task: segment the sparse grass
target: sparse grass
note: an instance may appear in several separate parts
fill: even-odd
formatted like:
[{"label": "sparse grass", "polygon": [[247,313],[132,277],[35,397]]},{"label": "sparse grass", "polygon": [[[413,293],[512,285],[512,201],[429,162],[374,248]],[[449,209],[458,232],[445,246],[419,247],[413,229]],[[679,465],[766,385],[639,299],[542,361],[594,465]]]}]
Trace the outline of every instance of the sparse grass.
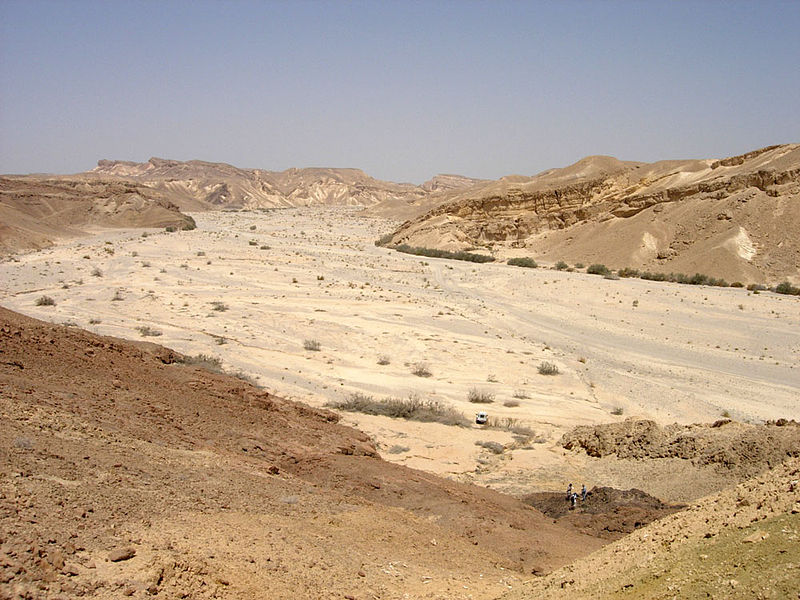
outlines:
[{"label": "sparse grass", "polygon": [[721,414],[722,417],[730,419],[731,417],[731,415],[729,411],[727,410],[723,410]]},{"label": "sparse grass", "polygon": [[162,331],[152,328],[148,326],[138,326],[135,330],[139,331],[140,335],[144,337],[153,337],[162,336]]},{"label": "sparse grass", "polygon": [[417,247],[412,247],[405,244],[402,244],[393,248],[399,252],[415,255],[437,258],[441,258],[479,263],[493,262],[495,259],[491,256],[462,251],[454,252],[431,248]]},{"label": "sparse grass", "polygon": [[389,356],[384,354],[378,356],[377,364],[382,365],[386,365],[390,364],[391,360]]},{"label": "sparse grass", "polygon": [[413,374],[419,377],[431,377],[432,373],[427,362],[421,361],[412,365],[412,374]]},{"label": "sparse grass", "polygon": [[480,440],[475,442],[475,445],[483,448],[494,454],[501,454],[505,450],[505,446],[499,442],[491,441],[486,441]]},{"label": "sparse grass", "polygon": [[51,297],[46,295],[42,295],[35,302],[35,306],[55,306],[56,304],[55,300]]},{"label": "sparse grass", "polygon": [[524,424],[517,417],[489,417],[485,426],[487,428],[502,430],[511,432],[523,436],[532,437],[536,435],[536,432],[530,427]]},{"label": "sparse grass", "polygon": [[536,268],[539,266],[534,259],[529,257],[518,257],[508,259],[507,264],[513,266],[523,267],[528,268]]},{"label": "sparse grass", "polygon": [[484,390],[480,390],[476,388],[471,388],[468,392],[467,397],[468,401],[472,403],[486,404],[493,403],[495,399],[495,395],[492,393]]},{"label": "sparse grass", "polygon": [[312,351],[321,351],[321,345],[319,341],[315,339],[307,339],[303,341],[303,346],[305,350]]},{"label": "sparse grass", "polygon": [[506,407],[518,407],[520,404],[519,400],[513,399],[511,400],[507,400],[503,402],[503,406]]},{"label": "sparse grass", "polygon": [[228,310],[230,308],[224,302],[220,301],[213,301],[211,302],[212,310],[214,311],[223,312]]},{"label": "sparse grass", "polygon": [[547,361],[543,361],[538,367],[538,373],[542,375],[555,375],[559,374],[559,370],[557,366],[553,363]]},{"label": "sparse grass", "polygon": [[346,400],[329,403],[325,406],[338,410],[413,420],[424,422],[436,422],[448,425],[467,426],[469,422],[464,415],[452,407],[433,400],[423,400],[413,394],[406,399],[388,398],[382,401],[376,400],[371,396],[357,392],[352,394]]}]

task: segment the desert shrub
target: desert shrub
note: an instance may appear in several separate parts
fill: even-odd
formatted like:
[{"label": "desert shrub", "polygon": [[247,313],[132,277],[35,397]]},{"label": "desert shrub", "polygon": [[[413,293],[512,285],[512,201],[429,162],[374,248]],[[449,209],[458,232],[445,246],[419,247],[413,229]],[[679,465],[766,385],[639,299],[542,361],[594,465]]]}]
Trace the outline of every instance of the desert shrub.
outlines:
[{"label": "desert shrub", "polygon": [[730,287],[735,288],[743,288],[744,286],[744,284],[740,282],[737,281],[730,284]]},{"label": "desert shrub", "polygon": [[562,270],[566,270],[569,266],[566,262],[562,261],[558,261],[555,265],[555,269],[560,271]]},{"label": "desert shrub", "polygon": [[520,404],[519,400],[513,399],[511,400],[507,400],[503,402],[503,406],[506,407],[518,407]]},{"label": "desert shrub", "polygon": [[51,296],[43,295],[38,298],[35,302],[35,306],[52,306],[57,305],[55,301]]},{"label": "desert shrub", "polygon": [[252,225],[248,228],[252,231],[256,230],[256,225]]},{"label": "desert shrub", "polygon": [[387,451],[387,453],[392,454],[398,454],[408,452],[410,449],[410,447],[403,446],[399,445],[392,445]]},{"label": "desert shrub", "polygon": [[763,291],[767,289],[765,285],[754,283],[752,283],[748,285],[746,289],[749,291]]},{"label": "desert shrub", "polygon": [[221,359],[217,357],[201,353],[193,356],[183,356],[177,361],[187,365],[197,366],[213,372],[221,373],[223,372]]},{"label": "desert shrub", "polygon": [[427,362],[422,361],[412,364],[412,373],[419,377],[431,377],[432,373]]},{"label": "desert shrub", "polygon": [[787,281],[781,283],[775,287],[775,292],[779,294],[794,295],[800,295],[800,288],[796,287],[792,285]]},{"label": "desert shrub", "polygon": [[559,374],[559,370],[557,366],[553,363],[547,361],[543,361],[538,368],[538,373],[544,375],[555,375]]},{"label": "desert shrub", "polygon": [[512,393],[513,398],[522,399],[527,399],[530,397],[526,390],[519,388],[514,390],[513,395]]},{"label": "desert shrub", "polygon": [[201,257],[206,256],[206,253],[203,251],[198,251],[196,254],[196,256]]},{"label": "desert shrub", "polygon": [[184,231],[190,231],[196,229],[196,223],[193,218],[187,216],[188,221],[183,224],[181,228]]},{"label": "desert shrub", "polygon": [[585,266],[584,264],[579,262],[580,263],[576,263],[574,266],[575,269],[581,269],[585,268]]},{"label": "desert shrub", "polygon": [[479,403],[484,404],[493,403],[495,398],[494,394],[490,392],[484,390],[480,390],[476,388],[471,388],[468,392],[467,398],[469,402],[474,403]]},{"label": "desert shrub", "polygon": [[384,354],[378,356],[377,364],[382,365],[386,365],[390,364],[391,360],[389,356]]},{"label": "desert shrub", "polygon": [[667,281],[667,275],[663,273],[645,271],[645,272],[641,273],[640,278],[644,280],[657,281]]},{"label": "desert shrub", "polygon": [[491,256],[461,251],[454,252],[431,248],[417,247],[412,247],[405,244],[401,244],[393,249],[403,253],[434,258],[441,258],[466,261],[480,263],[493,262],[495,259]]},{"label": "desert shrub", "polygon": [[230,308],[224,302],[220,301],[213,301],[211,302],[212,310],[222,312],[226,311]]},{"label": "desert shrub", "polygon": [[315,339],[306,339],[303,343],[304,349],[310,351],[321,351],[321,345],[319,341]]},{"label": "desert shrub", "polygon": [[623,410],[621,407],[615,407],[611,412],[612,416],[613,415],[619,416],[622,415],[624,411]]},{"label": "desert shrub", "polygon": [[88,324],[100,324],[102,321],[100,319],[94,318],[90,318],[88,322],[90,323]]},{"label": "desert shrub", "polygon": [[513,266],[523,267],[528,268],[534,268],[539,267],[535,260],[529,257],[518,257],[508,259],[507,264]]},{"label": "desert shrub", "polygon": [[124,297],[121,290],[116,290],[114,295],[111,300],[114,301],[123,301]]},{"label": "desert shrub", "polygon": [[352,394],[345,400],[327,403],[326,406],[334,409],[360,413],[427,422],[436,422],[450,425],[467,426],[469,422],[464,415],[450,406],[434,400],[422,400],[414,394],[405,399],[387,398],[382,401],[365,394],[357,392]]},{"label": "desert shrub", "polygon": [[511,432],[519,435],[530,436],[535,435],[535,431],[531,428],[523,423],[516,417],[489,417],[485,426],[486,428],[497,429]]},{"label": "desert shrub", "polygon": [[603,264],[596,263],[589,266],[586,271],[589,274],[610,275],[611,271]]},{"label": "desert shrub", "polygon": [[177,228],[174,226],[167,226],[165,229],[166,232],[172,233],[177,231]]},{"label": "desert shrub", "polygon": [[94,267],[91,272],[91,275],[97,277],[102,277],[103,275],[102,271],[98,268],[100,267]]},{"label": "desert shrub", "polygon": [[381,236],[374,242],[375,246],[383,247],[387,245],[391,241],[393,237],[393,233],[388,233]]},{"label": "desert shrub", "polygon": [[151,263],[148,261],[142,261],[141,264],[142,267],[147,268],[151,267]]},{"label": "desert shrub", "polygon": [[140,335],[144,337],[155,337],[163,335],[160,330],[154,329],[148,326],[138,326],[135,330],[139,331]]},{"label": "desert shrub", "polygon": [[475,445],[483,448],[494,454],[501,454],[505,450],[505,446],[499,442],[491,441],[484,441],[480,440],[475,442]]},{"label": "desert shrub", "polygon": [[262,250],[267,250],[271,249],[270,246],[266,245],[261,245],[259,249]]},{"label": "desert shrub", "polygon": [[247,243],[251,246],[255,246],[258,245],[258,242],[255,240],[251,240]]},{"label": "desert shrub", "polygon": [[626,267],[619,270],[618,269],[618,273],[619,277],[624,278],[635,277],[639,277],[640,273],[637,269]]}]

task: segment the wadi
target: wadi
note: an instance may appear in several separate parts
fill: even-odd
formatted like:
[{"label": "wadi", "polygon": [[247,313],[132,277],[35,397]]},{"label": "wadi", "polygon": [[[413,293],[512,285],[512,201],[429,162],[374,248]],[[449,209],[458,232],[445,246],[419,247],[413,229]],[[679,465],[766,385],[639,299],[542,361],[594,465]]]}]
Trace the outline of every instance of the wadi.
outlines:
[{"label": "wadi", "polygon": [[796,596],[800,557],[800,145],[788,143],[735,156],[643,163],[592,156],[565,167],[493,181],[441,174],[420,185],[379,181],[357,169],[301,168],[279,172],[198,161],[100,161],[93,170],[67,176],[31,175],[0,177],[0,589],[4,597],[379,598],[783,598]]}]

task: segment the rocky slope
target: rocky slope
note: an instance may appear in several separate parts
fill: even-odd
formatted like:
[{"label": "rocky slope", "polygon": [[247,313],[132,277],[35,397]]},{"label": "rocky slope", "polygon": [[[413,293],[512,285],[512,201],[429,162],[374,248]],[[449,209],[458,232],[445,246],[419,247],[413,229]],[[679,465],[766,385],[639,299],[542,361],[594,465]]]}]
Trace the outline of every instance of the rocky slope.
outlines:
[{"label": "rocky slope", "polygon": [[553,521],[520,501],[482,488],[457,483],[380,460],[368,436],[338,424],[336,414],[278,398],[235,377],[204,370],[159,345],[128,342],[38,321],[0,308],[0,597],[48,598],[85,596],[98,598],[139,597],[250,598],[255,597],[330,598],[405,598],[493,598],[532,572],[546,572],[602,545],[604,541]]},{"label": "rocky slope", "polygon": [[87,180],[80,179],[29,177],[0,177],[0,253],[47,247],[55,238],[67,235],[77,235],[89,227],[174,227],[181,229],[195,227],[192,218],[179,212],[178,207],[156,191],[135,183],[97,179]]},{"label": "rocky slope", "polygon": [[448,193],[445,203],[399,227],[390,243],[456,250],[485,245],[501,257],[528,255],[544,260],[607,264],[611,268],[629,267],[664,272],[703,273],[732,281],[759,282],[781,279],[800,280],[800,144],[774,146],[721,160],[662,161],[650,164],[620,161],[610,157],[588,157],[568,167],[546,171],[534,177],[513,176]]},{"label": "rocky slope", "polygon": [[735,487],[699,500],[687,509],[659,520],[585,558],[542,578],[534,579],[504,596],[504,600],[523,600],[545,598],[626,598],[649,599],[685,598],[797,598],[800,562],[800,459],[792,458],[760,475]]},{"label": "rocky slope", "polygon": [[312,168],[294,168],[279,172],[256,169],[241,169],[227,164],[206,162],[197,160],[185,162],[156,158],[151,158],[146,164],[124,161],[100,160],[96,168],[86,175],[121,178],[136,181],[165,193],[183,209],[196,210],[227,208],[263,208],[334,205],[371,206],[384,203],[386,210],[400,209],[407,204],[413,204],[434,193],[461,188],[474,184],[479,180],[453,175],[438,175],[420,186],[376,180],[358,169]]}]

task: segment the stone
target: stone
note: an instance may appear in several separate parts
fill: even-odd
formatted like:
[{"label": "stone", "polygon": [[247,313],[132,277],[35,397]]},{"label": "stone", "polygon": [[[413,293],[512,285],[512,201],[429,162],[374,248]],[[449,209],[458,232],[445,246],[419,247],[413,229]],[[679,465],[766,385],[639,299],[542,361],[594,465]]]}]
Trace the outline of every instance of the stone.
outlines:
[{"label": "stone", "polygon": [[131,547],[127,547],[123,548],[118,548],[113,550],[109,553],[108,558],[111,562],[118,562],[128,560],[134,557],[136,553],[135,549]]}]

